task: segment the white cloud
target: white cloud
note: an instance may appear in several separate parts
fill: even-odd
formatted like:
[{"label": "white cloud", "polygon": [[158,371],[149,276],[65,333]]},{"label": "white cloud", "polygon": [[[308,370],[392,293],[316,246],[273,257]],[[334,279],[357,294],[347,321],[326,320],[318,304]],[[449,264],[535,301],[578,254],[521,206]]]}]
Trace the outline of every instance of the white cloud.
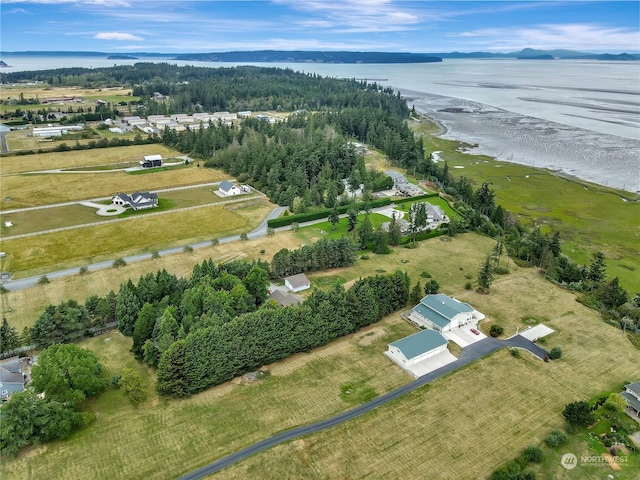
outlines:
[{"label": "white cloud", "polygon": [[472,46],[497,51],[513,51],[528,47],[536,49],[567,49],[598,52],[603,51],[611,52],[620,51],[636,52],[640,50],[640,32],[634,29],[621,27],[612,27],[595,24],[545,24],[528,27],[491,28],[449,34],[450,37],[462,37],[469,41]]},{"label": "white cloud", "polygon": [[12,9],[4,12],[2,13],[11,14],[24,14],[33,15],[32,13],[25,9],[21,8],[14,8]]},{"label": "white cloud", "polygon": [[102,32],[93,36],[94,39],[105,40],[130,41],[144,41],[144,38],[129,33],[119,32]]}]

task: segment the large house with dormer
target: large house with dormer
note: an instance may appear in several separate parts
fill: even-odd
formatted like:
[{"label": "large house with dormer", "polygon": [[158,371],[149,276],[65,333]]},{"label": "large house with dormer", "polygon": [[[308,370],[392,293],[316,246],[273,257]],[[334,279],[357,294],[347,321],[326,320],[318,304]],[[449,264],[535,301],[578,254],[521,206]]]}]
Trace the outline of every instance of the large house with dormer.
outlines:
[{"label": "large house with dormer", "polygon": [[443,294],[428,295],[421,299],[420,303],[413,308],[408,317],[412,322],[418,326],[444,332],[466,325],[476,327],[478,322],[486,317],[485,315],[479,312],[467,303],[462,302]]},{"label": "large house with dormer", "polygon": [[124,193],[120,193],[112,198],[112,204],[122,206],[136,210],[140,210],[150,208],[158,207],[158,198],[157,194],[148,192],[135,192],[130,195]]}]

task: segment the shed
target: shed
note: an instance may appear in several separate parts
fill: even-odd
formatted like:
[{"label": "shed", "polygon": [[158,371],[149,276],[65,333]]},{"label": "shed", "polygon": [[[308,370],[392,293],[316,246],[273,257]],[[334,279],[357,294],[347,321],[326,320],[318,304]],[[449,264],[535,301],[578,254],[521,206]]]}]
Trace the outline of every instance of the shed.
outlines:
[{"label": "shed", "polygon": [[285,284],[291,291],[296,292],[302,291],[310,288],[311,284],[310,280],[308,278],[304,273],[300,273],[295,275],[289,276],[284,279]]},{"label": "shed", "polygon": [[434,356],[447,350],[447,339],[438,331],[426,329],[397,341],[392,343],[388,344],[388,355],[397,363],[404,367],[408,367],[428,358]]}]

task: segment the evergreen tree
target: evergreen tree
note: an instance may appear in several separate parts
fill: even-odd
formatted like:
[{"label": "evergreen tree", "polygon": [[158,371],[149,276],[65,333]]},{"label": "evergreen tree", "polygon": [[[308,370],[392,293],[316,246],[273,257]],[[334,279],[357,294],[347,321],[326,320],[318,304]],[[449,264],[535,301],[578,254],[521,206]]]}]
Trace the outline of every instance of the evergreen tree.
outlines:
[{"label": "evergreen tree", "polygon": [[415,304],[414,305],[419,303],[423,296],[423,290],[422,290],[420,282],[417,282],[415,286],[413,287],[411,291],[409,300],[411,304]]},{"label": "evergreen tree", "polygon": [[399,245],[402,240],[402,234],[400,226],[396,218],[396,212],[393,212],[389,226],[389,244],[395,246]]},{"label": "evergreen tree", "polygon": [[356,228],[357,224],[357,212],[356,208],[353,206],[351,207],[350,207],[347,213],[348,213],[347,224],[347,229],[350,233],[351,232]]},{"label": "evergreen tree", "polygon": [[5,317],[3,317],[2,322],[0,329],[0,353],[8,352],[13,350],[19,347],[21,343],[20,337],[15,329],[10,325]]},{"label": "evergreen tree", "polygon": [[494,279],[493,270],[491,265],[491,261],[490,256],[487,256],[478,274],[477,280],[479,286],[479,290],[488,293],[490,286]]},{"label": "evergreen tree", "polygon": [[369,214],[365,214],[364,218],[362,220],[359,225],[357,232],[359,245],[362,250],[366,249],[373,238],[373,227],[369,218]]},{"label": "evergreen tree", "polygon": [[332,230],[335,231],[337,226],[339,222],[339,212],[337,207],[338,206],[334,204],[333,208],[330,214],[328,219],[332,226]]},{"label": "evergreen tree", "polygon": [[425,283],[424,292],[425,295],[433,294],[437,294],[439,290],[440,285],[439,284],[436,280],[432,278]]},{"label": "evergreen tree", "polygon": [[603,253],[598,251],[593,256],[593,260],[589,268],[588,275],[588,279],[591,280],[593,288],[599,286],[604,280],[606,276],[606,269],[605,258]]}]

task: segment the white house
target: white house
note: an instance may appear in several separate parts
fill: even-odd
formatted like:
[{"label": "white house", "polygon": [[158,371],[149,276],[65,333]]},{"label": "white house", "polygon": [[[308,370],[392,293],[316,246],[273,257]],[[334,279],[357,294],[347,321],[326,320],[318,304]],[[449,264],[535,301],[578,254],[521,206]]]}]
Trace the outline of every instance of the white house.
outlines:
[{"label": "white house", "polygon": [[0,398],[7,399],[14,393],[20,392],[24,391],[25,376],[22,372],[22,365],[20,359],[16,356],[14,356],[0,361]]},{"label": "white house", "polygon": [[426,295],[412,310],[408,318],[419,326],[443,332],[450,331],[455,328],[465,325],[476,327],[478,322],[486,317],[485,315],[477,311],[467,303],[456,300],[443,294]]},{"label": "white house", "polygon": [[226,196],[232,196],[237,195],[242,193],[242,190],[231,182],[226,180],[221,182],[220,181],[219,189],[222,194]]},{"label": "white house", "polygon": [[438,331],[426,329],[389,344],[387,354],[392,360],[404,368],[410,367],[421,361],[447,351],[447,339]]},{"label": "white house", "polygon": [[124,193],[120,193],[112,198],[112,204],[127,207],[136,210],[140,210],[150,208],[158,207],[158,199],[157,194],[148,192],[135,192],[130,195]]},{"label": "white house", "polygon": [[621,394],[627,403],[627,407],[631,412],[635,412],[636,416],[640,417],[640,381],[626,385],[625,390]]},{"label": "white house", "polygon": [[311,285],[310,281],[304,273],[294,275],[284,278],[285,286],[294,292],[298,292],[304,290],[309,289]]}]

